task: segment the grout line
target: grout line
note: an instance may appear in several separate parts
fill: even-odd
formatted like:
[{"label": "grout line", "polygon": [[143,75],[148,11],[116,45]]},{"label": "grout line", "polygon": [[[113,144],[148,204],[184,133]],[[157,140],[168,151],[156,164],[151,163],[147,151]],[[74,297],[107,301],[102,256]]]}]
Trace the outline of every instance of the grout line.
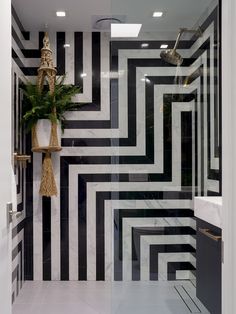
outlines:
[{"label": "grout line", "polygon": [[182,287],[186,293],[195,305],[196,307],[199,311],[199,313],[202,313],[200,309],[197,305],[196,303],[192,298],[183,285],[182,286]]},{"label": "grout line", "polygon": [[181,294],[180,293],[177,289],[175,285],[174,288],[177,292],[180,297],[187,307],[189,309],[190,313],[193,313],[188,305],[185,301]]},{"label": "grout line", "polygon": [[196,288],[196,286],[191,279],[190,281],[195,288]]}]

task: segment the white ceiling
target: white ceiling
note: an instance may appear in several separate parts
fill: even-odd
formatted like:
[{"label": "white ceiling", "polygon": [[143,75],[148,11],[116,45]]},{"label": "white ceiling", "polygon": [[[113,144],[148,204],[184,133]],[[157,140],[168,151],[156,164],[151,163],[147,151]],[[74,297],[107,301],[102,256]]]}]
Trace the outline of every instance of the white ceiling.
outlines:
[{"label": "white ceiling", "polygon": [[[30,31],[39,30],[43,30],[46,23],[49,29],[60,31],[92,31],[92,20],[94,15],[125,15],[127,23],[143,23],[142,31],[149,32],[171,32],[176,31],[181,27],[193,27],[208,8],[212,5],[212,1],[215,2],[218,0],[78,0],[12,0],[13,5],[25,29]],[[164,11],[164,16],[159,19],[152,18],[152,11]],[[65,10],[67,14],[66,18],[56,18],[55,12],[59,10]]]}]

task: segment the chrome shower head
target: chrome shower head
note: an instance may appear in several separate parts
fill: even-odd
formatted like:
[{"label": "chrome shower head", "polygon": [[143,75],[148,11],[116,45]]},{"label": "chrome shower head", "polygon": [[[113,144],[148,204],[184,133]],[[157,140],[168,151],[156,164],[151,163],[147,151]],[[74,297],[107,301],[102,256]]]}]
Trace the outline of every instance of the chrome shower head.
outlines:
[{"label": "chrome shower head", "polygon": [[190,30],[183,28],[181,28],[179,32],[173,49],[172,49],[161,51],[160,55],[161,59],[170,64],[179,66],[183,63],[183,59],[181,55],[176,51],[178,44],[180,40],[181,35],[185,32],[194,33],[195,35],[202,36],[202,33],[200,28],[199,28],[196,30]]}]

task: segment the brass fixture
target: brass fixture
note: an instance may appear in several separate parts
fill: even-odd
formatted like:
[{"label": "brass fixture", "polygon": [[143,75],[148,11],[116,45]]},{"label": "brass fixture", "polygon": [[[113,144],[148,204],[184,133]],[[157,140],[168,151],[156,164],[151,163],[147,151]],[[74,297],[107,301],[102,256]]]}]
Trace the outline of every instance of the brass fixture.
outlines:
[{"label": "brass fixture", "polygon": [[189,29],[185,28],[180,28],[175,44],[173,49],[170,49],[161,51],[160,56],[164,61],[170,64],[179,66],[183,63],[183,59],[181,55],[176,51],[181,37],[183,33],[190,33],[194,34],[199,37],[203,36],[202,35],[202,32],[200,28],[200,26],[198,29],[194,30]]},{"label": "brass fixture", "polygon": [[209,229],[205,229],[199,228],[199,232],[208,237],[217,242],[221,240],[222,237],[221,236],[217,236],[212,233]]},{"label": "brass fixture", "polygon": [[31,163],[31,157],[32,156],[23,154],[19,154],[16,152],[12,155],[14,155],[14,161],[15,165],[18,164],[18,165],[22,165],[23,168],[26,168],[27,166],[27,162],[30,163]]}]

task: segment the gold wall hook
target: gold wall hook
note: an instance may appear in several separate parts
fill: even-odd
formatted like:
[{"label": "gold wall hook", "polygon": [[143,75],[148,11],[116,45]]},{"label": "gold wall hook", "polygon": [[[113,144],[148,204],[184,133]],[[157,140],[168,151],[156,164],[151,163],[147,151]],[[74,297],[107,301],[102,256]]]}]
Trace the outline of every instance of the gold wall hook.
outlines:
[{"label": "gold wall hook", "polygon": [[16,151],[14,154],[14,161],[15,165],[22,165],[23,168],[26,168],[27,166],[27,162],[30,163],[31,163],[31,156],[29,155],[22,154],[18,154]]}]

